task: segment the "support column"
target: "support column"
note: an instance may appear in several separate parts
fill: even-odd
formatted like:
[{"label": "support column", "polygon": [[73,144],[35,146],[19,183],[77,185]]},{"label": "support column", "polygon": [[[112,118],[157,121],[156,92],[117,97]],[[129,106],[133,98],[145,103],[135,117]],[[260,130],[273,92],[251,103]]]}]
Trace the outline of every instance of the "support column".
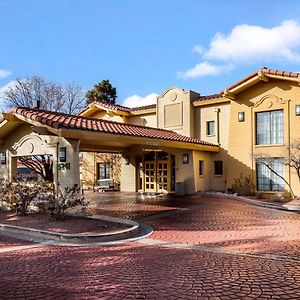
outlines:
[{"label": "support column", "polygon": [[[57,163],[56,167],[57,173],[57,182],[62,190],[66,187],[71,187],[75,184],[80,185],[80,173],[79,152],[79,148],[80,140],[68,140],[61,138],[57,146],[57,150],[56,157]],[[59,155],[60,151],[65,151],[66,155],[66,161],[60,161]]]}]

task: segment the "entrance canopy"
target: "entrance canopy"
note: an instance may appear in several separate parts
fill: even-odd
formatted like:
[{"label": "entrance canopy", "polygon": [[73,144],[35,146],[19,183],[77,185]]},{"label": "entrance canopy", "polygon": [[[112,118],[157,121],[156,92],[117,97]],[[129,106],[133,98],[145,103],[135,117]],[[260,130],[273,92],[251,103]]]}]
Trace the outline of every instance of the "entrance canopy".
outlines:
[{"label": "entrance canopy", "polygon": [[181,135],[169,130],[120,123],[81,116],[20,107],[17,107],[4,114],[0,120],[0,145],[4,144],[9,135],[17,129],[21,125],[25,123],[32,125],[32,131],[42,135],[54,135],[68,139],[75,139],[80,140],[80,151],[92,151],[100,149],[104,151],[118,152],[134,145],[142,145],[146,147],[170,147],[215,152],[219,152],[219,146],[194,138]]}]

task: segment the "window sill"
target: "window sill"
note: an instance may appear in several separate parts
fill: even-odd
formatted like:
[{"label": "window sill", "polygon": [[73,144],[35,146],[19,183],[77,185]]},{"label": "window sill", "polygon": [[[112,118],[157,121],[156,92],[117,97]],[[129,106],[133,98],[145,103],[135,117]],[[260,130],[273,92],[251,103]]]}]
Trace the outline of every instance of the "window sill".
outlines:
[{"label": "window sill", "polygon": [[264,147],[282,147],[286,145],[284,144],[262,144],[260,145],[255,145],[255,148]]},{"label": "window sill", "polygon": [[215,137],[215,134],[211,134],[213,135],[205,135],[208,137]]},{"label": "window sill", "polygon": [[223,173],[222,175],[214,174],[215,177],[223,177]]}]

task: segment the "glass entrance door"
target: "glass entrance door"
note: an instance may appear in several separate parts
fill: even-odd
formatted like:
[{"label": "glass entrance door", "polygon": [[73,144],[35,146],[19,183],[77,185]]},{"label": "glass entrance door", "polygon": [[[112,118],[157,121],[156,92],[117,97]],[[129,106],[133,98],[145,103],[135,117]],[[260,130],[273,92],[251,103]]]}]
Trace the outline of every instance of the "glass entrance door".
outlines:
[{"label": "glass entrance door", "polygon": [[165,152],[149,152],[144,155],[144,192],[150,192],[165,193],[169,192],[170,186],[170,173],[169,169],[170,163],[169,154]]},{"label": "glass entrance door", "polygon": [[168,192],[168,182],[169,178],[168,169],[168,161],[161,160],[157,160],[157,167],[156,171],[157,179],[157,192],[164,193],[164,192]]},{"label": "glass entrance door", "polygon": [[156,175],[155,160],[153,161],[145,161],[144,177],[145,179],[145,191],[150,192],[156,192]]}]

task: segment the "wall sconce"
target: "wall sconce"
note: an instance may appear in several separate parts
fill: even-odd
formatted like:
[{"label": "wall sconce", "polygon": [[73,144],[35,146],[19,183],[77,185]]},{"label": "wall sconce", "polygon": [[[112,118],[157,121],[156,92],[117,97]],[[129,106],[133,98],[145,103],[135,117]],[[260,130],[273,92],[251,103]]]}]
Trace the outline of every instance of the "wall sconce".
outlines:
[{"label": "wall sconce", "polygon": [[0,161],[1,165],[5,165],[6,163],[6,154],[7,153],[4,152],[0,153]]},{"label": "wall sconce", "polygon": [[300,105],[296,105],[295,108],[295,112],[296,116],[300,116]]},{"label": "wall sconce", "polygon": [[182,159],[182,163],[184,164],[188,164],[189,162],[189,154],[183,154]]},{"label": "wall sconce", "polygon": [[245,120],[245,112],[238,112],[238,121],[240,122],[244,122]]},{"label": "wall sconce", "polygon": [[124,156],[125,164],[125,165],[129,165],[130,163],[130,157],[126,156],[125,158]]},{"label": "wall sconce", "polygon": [[60,147],[59,150],[59,161],[62,162],[66,162],[67,160],[66,147]]}]

